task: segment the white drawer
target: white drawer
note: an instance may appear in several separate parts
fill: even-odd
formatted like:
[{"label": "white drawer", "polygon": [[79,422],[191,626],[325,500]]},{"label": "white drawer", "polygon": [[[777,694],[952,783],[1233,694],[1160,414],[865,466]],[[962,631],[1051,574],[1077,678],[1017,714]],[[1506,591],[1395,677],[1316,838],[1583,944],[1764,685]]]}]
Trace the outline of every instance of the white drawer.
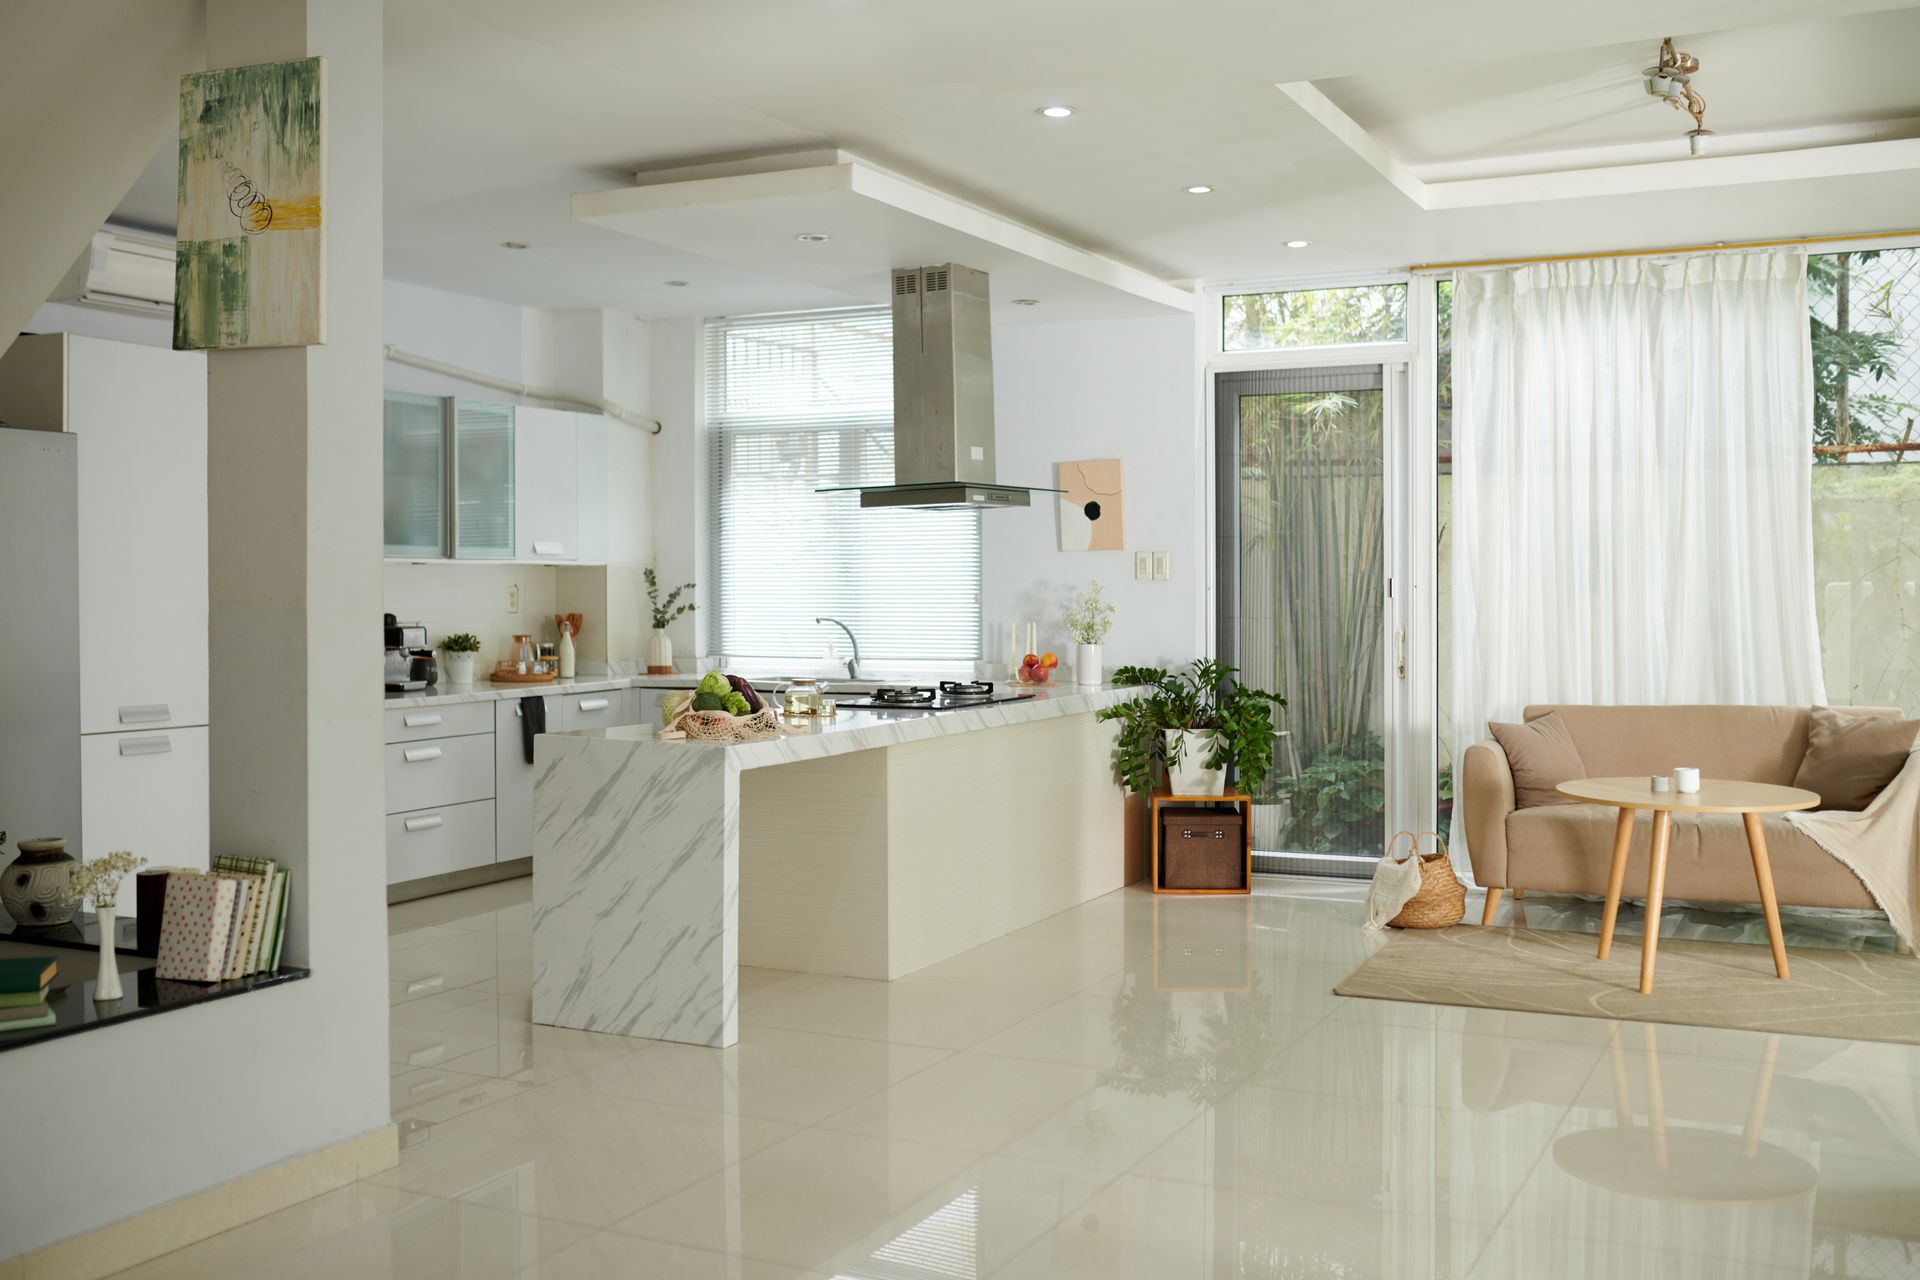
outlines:
[{"label": "white drawer", "polygon": [[386,812],[395,813],[493,798],[495,789],[494,742],[491,734],[391,744],[385,747]]},{"label": "white drawer", "polygon": [[[209,784],[209,731],[205,726],[156,732],[86,735],[80,738],[82,857],[96,858],[114,850],[130,849],[153,865],[205,869],[209,863],[210,827]],[[134,876],[123,880],[118,907],[127,915],[134,912]]]},{"label": "white drawer", "polygon": [[625,690],[612,689],[589,693],[568,693],[556,699],[560,704],[562,724],[556,726],[549,724],[549,731],[564,732],[601,729],[627,723]]},{"label": "white drawer", "polygon": [[495,857],[495,827],[494,804],[488,800],[388,815],[386,835],[388,883],[396,883],[494,863]]},{"label": "white drawer", "polygon": [[487,733],[493,730],[493,707],[489,702],[390,709],[385,712],[384,741],[390,743]]}]

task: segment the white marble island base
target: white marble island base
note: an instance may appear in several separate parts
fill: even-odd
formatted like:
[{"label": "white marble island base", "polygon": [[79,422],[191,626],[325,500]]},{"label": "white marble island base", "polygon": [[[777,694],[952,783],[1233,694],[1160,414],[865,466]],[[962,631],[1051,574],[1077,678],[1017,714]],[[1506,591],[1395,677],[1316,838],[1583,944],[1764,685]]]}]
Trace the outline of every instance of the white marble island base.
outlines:
[{"label": "white marble island base", "polygon": [[1126,806],[1109,764],[1114,729],[1093,716],[1130,690],[1049,691],[1030,702],[919,716],[851,714],[779,740],[726,746],[658,740],[640,726],[539,738],[535,806],[533,1015],[537,1023],[725,1047],[738,1039],[737,966],[742,963],[872,978],[896,978],[1119,887],[1128,877]]}]

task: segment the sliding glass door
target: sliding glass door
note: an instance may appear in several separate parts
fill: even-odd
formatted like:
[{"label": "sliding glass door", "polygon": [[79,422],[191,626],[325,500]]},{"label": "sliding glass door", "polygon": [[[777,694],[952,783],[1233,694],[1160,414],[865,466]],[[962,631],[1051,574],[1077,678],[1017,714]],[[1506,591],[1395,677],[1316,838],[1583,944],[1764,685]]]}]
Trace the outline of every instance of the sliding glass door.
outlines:
[{"label": "sliding glass door", "polygon": [[1389,613],[1390,565],[1389,475],[1386,463],[1394,406],[1388,369],[1373,365],[1224,372],[1216,377],[1217,650],[1249,683],[1284,694],[1274,768],[1256,799],[1254,840],[1261,870],[1369,877],[1388,837],[1390,681],[1405,670],[1405,656],[1390,639],[1404,634]]}]

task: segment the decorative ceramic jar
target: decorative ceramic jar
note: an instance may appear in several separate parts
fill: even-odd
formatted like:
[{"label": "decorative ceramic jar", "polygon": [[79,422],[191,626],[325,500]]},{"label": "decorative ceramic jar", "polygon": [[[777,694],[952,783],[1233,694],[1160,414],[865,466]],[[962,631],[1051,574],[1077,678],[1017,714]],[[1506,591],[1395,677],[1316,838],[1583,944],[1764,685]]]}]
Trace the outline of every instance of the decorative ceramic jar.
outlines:
[{"label": "decorative ceramic jar", "polygon": [[664,629],[656,628],[651,633],[648,650],[647,665],[647,674],[674,674],[673,657],[673,649],[669,633]]},{"label": "decorative ceramic jar", "polygon": [[448,684],[464,686],[472,684],[474,680],[476,655],[471,652],[457,652],[448,650],[443,652],[442,667]]},{"label": "decorative ceramic jar", "polygon": [[56,926],[71,922],[78,905],[67,900],[67,893],[76,861],[66,850],[64,838],[42,838],[18,841],[19,856],[0,874],[0,902],[18,924],[28,927]]},{"label": "decorative ceramic jar", "polygon": [[1097,685],[1101,682],[1103,669],[1103,645],[1079,643],[1076,648],[1074,679],[1077,685]]}]

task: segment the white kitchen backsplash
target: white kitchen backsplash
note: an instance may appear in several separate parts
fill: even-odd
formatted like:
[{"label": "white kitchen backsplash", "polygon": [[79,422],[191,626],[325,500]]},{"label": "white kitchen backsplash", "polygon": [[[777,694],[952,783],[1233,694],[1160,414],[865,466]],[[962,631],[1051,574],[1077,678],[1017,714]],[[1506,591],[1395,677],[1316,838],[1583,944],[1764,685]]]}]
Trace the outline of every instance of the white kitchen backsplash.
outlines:
[{"label": "white kitchen backsplash", "polygon": [[[437,646],[446,635],[466,631],[477,635],[482,645],[475,670],[482,674],[508,653],[514,633],[531,633],[537,640],[556,641],[553,616],[556,611],[556,569],[545,565],[491,565],[475,563],[388,563],[384,567],[384,608],[402,622],[425,625],[430,644]],[[508,605],[516,587],[518,609],[512,612]]]}]

